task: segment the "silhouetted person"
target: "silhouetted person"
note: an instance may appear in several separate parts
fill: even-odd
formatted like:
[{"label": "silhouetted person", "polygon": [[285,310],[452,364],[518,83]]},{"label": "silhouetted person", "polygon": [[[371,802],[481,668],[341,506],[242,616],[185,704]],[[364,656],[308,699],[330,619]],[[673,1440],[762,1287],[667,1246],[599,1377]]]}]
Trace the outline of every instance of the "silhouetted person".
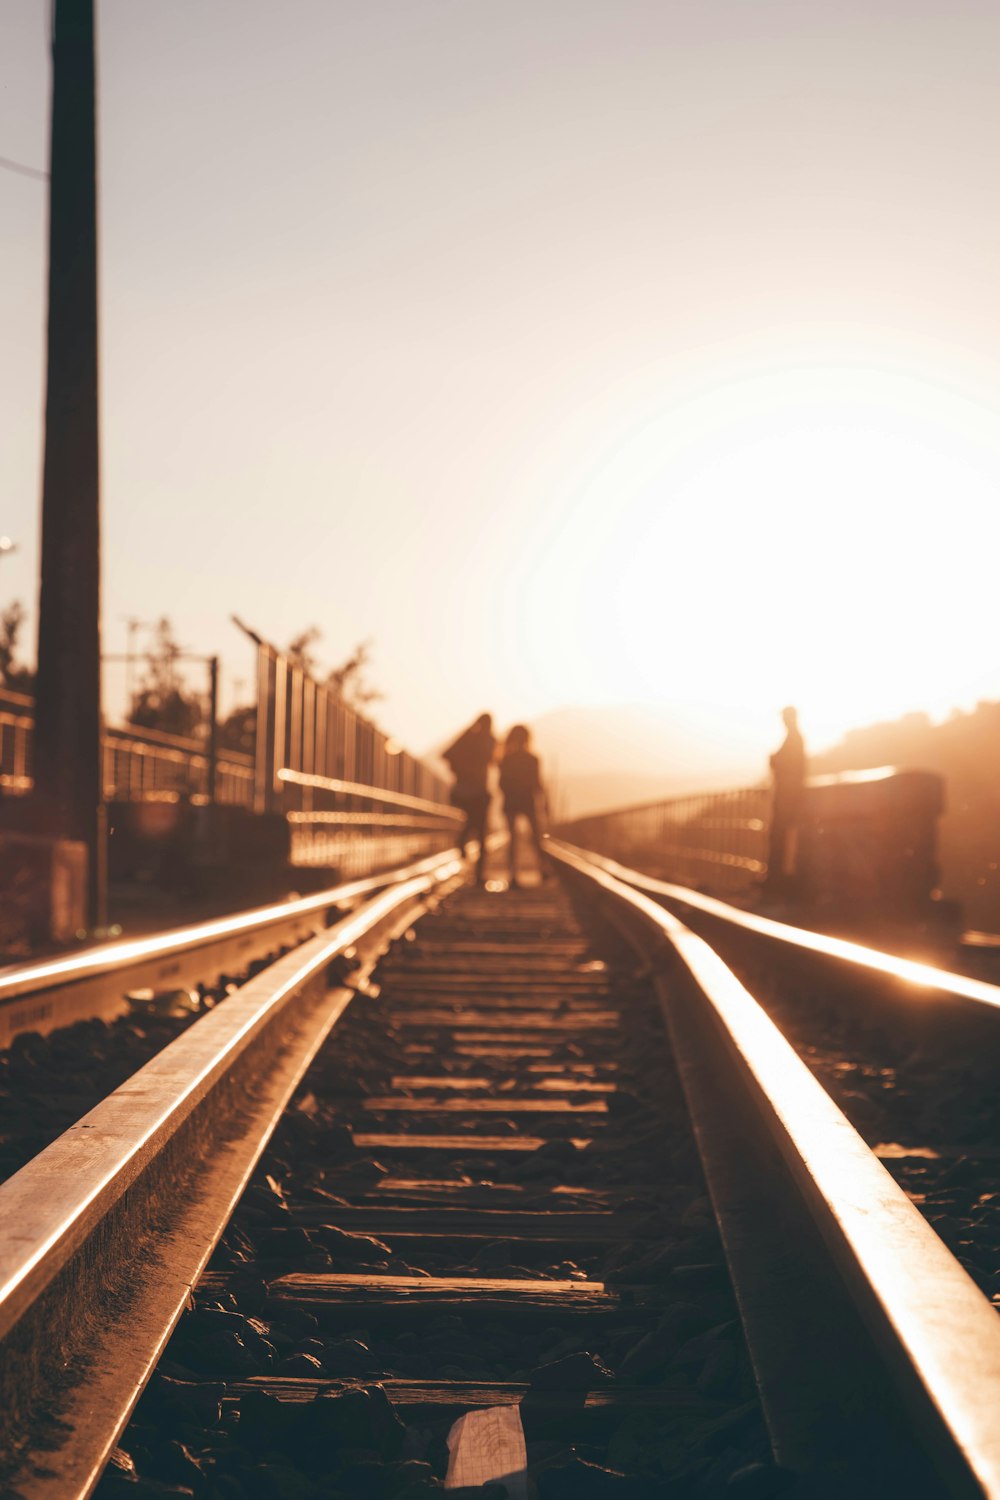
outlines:
[{"label": "silhouetted person", "polygon": [[767,874],[766,883],[771,889],[779,889],[787,885],[795,870],[798,825],[800,821],[805,781],[806,757],[804,742],[798,726],[797,709],[786,706],[781,715],[786,728],[786,739],[770,758],[773,786]]},{"label": "silhouetted person", "polygon": [[539,803],[544,796],[542,785],[539,760],[530,747],[530,733],[527,727],[519,724],[510,730],[505,743],[500,764],[500,786],[503,797],[504,814],[508,824],[510,837],[509,852],[511,886],[516,888],[518,884],[516,869],[516,822],[520,815],[528,820],[542,876],[545,876],[546,862],[542,844],[539,814]]},{"label": "silhouetted person", "polygon": [[478,840],[477,879],[482,882],[485,858],[486,824],[490,795],[487,783],[488,771],[493,760],[496,743],[492,730],[491,714],[484,713],[442,753],[455,778],[451,796],[452,804],[465,813],[465,822],[460,839],[463,856],[471,839]]}]

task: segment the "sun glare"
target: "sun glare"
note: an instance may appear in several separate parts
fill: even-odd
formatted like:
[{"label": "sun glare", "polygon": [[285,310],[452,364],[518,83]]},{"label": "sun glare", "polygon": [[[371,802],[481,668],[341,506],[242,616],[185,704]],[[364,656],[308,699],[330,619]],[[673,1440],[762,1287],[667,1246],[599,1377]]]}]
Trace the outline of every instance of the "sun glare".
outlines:
[{"label": "sun glare", "polygon": [[921,708],[935,716],[1000,691],[992,618],[1000,465],[997,415],[958,394],[906,377],[862,369],[804,369],[737,382],[672,407],[618,444],[573,503],[525,589],[533,629],[551,641],[564,691],[590,701],[700,702],[722,711],[734,739],[757,736],[782,703],[797,702],[814,744],[831,741],[849,727]]}]

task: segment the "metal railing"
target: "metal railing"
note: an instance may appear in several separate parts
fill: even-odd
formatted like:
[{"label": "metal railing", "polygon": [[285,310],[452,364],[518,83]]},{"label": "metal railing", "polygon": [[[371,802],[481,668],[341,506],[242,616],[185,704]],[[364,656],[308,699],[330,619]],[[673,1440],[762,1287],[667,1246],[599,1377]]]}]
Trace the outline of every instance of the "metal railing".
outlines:
[{"label": "metal railing", "polygon": [[[255,756],[224,749],[213,755],[210,740],[179,737],[132,724],[105,730],[102,759],[105,800],[135,807],[119,819],[119,859],[143,865],[195,867],[213,863],[223,850],[228,858],[288,860],[294,867],[332,870],[342,879],[366,876],[452,848],[463,816],[448,804],[448,784],[416,758],[406,753],[358,712],[267,645],[260,653],[258,719]],[[19,797],[32,791],[33,700],[0,688],[0,792]],[[269,815],[271,828],[260,818],[261,839],[204,826],[200,810],[209,804]],[[283,818],[287,825],[287,838],[272,829]]]},{"label": "metal railing", "polygon": [[28,696],[0,688],[0,788],[4,793],[18,795],[26,793],[31,788],[30,763],[30,744],[33,727],[33,700]]},{"label": "metal railing", "polygon": [[[788,838],[787,865],[780,876],[798,904],[841,917],[878,914],[907,920],[946,916],[944,905],[938,905],[940,878],[937,850],[938,821],[944,806],[944,783],[938,773],[888,766],[812,778],[806,782]],[[655,877],[681,885],[736,897],[749,891],[767,876],[772,794],[767,786],[667,800],[580,819],[562,826],[557,833],[567,841]]]},{"label": "metal railing", "polygon": [[577,819],[558,827],[557,837],[658,877],[732,893],[748,889],[767,873],[767,839],[771,794],[766,786],[663,800]]},{"label": "metal railing", "polygon": [[[255,755],[221,748],[216,757],[215,801],[260,812],[284,812],[298,808],[297,798],[289,797],[286,771],[357,784],[406,799],[415,797],[438,807],[448,803],[448,782],[337,695],[267,643],[258,643],[258,705]],[[103,757],[105,796],[110,801],[190,800],[196,803],[210,800],[211,762],[208,740],[181,737],[126,723],[105,730]],[[34,704],[32,697],[0,688],[0,788],[14,795],[30,792]]]},{"label": "metal railing", "polygon": [[[170,735],[150,728],[127,725],[106,728],[103,743],[103,776],[105,797],[109,801],[168,801],[189,800],[197,804],[211,800],[211,759],[206,741]],[[32,790],[32,745],[34,722],[34,705],[32,697],[0,688],[0,788],[9,795],[25,795]],[[224,804],[248,807],[253,805],[254,765],[252,756],[225,749],[215,757],[215,800]]]},{"label": "metal railing", "polygon": [[288,798],[292,780],[287,773],[361,785],[404,798],[415,797],[435,806],[448,804],[448,785],[442,776],[408,752],[341,697],[336,690],[314,679],[301,665],[236,621],[257,646],[257,703],[254,794],[253,805],[257,813],[296,811],[296,804]]},{"label": "metal railing", "polygon": [[[114,801],[190,800],[196,804],[211,801],[211,759],[204,742],[176,737],[152,729],[127,727],[106,729],[103,746],[103,776],[106,800]],[[218,754],[215,764],[214,800],[222,804],[249,808],[253,801],[253,758],[230,750]]]},{"label": "metal railing", "polygon": [[335,867],[344,875],[353,875],[442,851],[454,845],[464,819],[463,814],[451,806],[425,798],[345,780],[304,773],[285,766],[278,771],[290,833],[290,861],[295,866]]}]

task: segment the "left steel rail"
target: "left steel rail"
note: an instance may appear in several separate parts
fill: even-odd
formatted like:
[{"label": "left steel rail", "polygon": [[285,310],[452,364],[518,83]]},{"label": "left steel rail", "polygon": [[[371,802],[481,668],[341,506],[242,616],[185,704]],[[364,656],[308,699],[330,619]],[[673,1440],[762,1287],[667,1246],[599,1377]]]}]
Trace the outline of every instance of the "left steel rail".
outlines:
[{"label": "left steel rail", "polygon": [[75,955],[28,963],[0,971],[0,1048],[6,1047],[18,1034],[32,1030],[43,1034],[88,1018],[112,1019],[128,1009],[127,993],[140,989],[181,989],[203,981],[213,982],[223,971],[238,973],[280,947],[301,942],[325,929],[333,912],[350,907],[376,891],[433,873],[456,858],[455,849],[406,865],[332,887],[311,895],[172,930],[154,936],[105,944]]},{"label": "left steel rail", "polygon": [[[432,903],[466,875],[462,860],[440,857],[421,873],[401,879],[259,974],[196,1023],[0,1187],[0,1409],[4,1410],[0,1489],[28,1500],[83,1500],[92,1490],[282,1112],[307,1068],[386,947]],[[351,950],[355,964],[349,986],[329,966]]]}]

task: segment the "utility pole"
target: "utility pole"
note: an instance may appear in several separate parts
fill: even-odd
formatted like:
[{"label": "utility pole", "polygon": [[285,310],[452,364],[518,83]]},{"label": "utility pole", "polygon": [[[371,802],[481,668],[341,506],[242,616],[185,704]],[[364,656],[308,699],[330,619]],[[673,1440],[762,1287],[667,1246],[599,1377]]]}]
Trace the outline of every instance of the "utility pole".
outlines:
[{"label": "utility pole", "polygon": [[34,761],[37,819],[41,832],[85,843],[88,853],[88,915],[90,927],[105,926],[105,829],[101,753],[100,565],[94,0],[54,0],[48,303],[47,375],[42,512],[42,543]]}]

